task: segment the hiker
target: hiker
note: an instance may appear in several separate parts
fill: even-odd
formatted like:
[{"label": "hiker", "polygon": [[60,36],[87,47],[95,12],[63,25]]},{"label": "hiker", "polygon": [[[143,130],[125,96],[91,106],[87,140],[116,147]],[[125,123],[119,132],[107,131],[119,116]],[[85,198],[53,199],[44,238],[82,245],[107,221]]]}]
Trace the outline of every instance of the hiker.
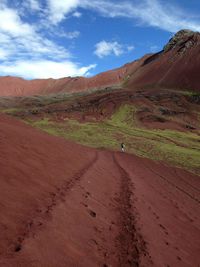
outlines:
[{"label": "hiker", "polygon": [[125,144],[123,143],[121,143],[121,151],[124,152],[125,152]]}]

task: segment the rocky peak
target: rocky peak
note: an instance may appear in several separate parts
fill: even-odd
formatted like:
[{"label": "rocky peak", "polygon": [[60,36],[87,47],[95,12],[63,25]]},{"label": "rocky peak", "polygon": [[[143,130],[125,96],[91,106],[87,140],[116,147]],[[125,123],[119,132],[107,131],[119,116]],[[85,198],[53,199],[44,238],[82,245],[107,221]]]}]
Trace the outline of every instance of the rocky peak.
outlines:
[{"label": "rocky peak", "polygon": [[168,43],[164,48],[164,52],[167,52],[173,49],[177,49],[179,53],[180,52],[184,52],[188,49],[192,47],[197,43],[200,38],[200,33],[191,31],[192,30],[181,30],[175,34],[169,41]]}]

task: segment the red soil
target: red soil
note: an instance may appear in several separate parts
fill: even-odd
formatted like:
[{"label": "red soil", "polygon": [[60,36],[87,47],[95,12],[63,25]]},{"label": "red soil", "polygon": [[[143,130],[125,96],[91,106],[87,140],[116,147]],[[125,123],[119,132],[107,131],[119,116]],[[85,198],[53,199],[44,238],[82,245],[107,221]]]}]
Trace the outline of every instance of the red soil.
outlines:
[{"label": "red soil", "polygon": [[124,65],[123,67],[113,70],[101,73],[95,76],[90,78],[78,77],[69,77],[58,79],[47,79],[29,80],[25,80],[21,78],[8,76],[6,77],[0,77],[0,96],[22,96],[41,95],[54,93],[71,92],[79,92],[86,91],[92,89],[97,89],[104,88],[108,86],[119,85],[124,79],[128,74],[134,72],[143,62],[146,57],[145,57],[140,60],[132,62],[132,63]]},{"label": "red soil", "polygon": [[6,116],[0,116],[0,241],[0,267],[23,266],[51,267],[72,266],[82,267],[89,266],[124,266],[157,266],[195,267],[200,263],[199,249],[200,245],[200,181],[198,177],[180,169],[167,167],[162,164],[122,153],[94,150],[51,136]]},{"label": "red soil", "polygon": [[177,44],[173,44],[169,50],[158,53],[153,55],[148,58],[144,62],[143,66],[139,68],[131,78],[129,82],[128,87],[132,88],[135,87],[147,86],[154,87],[154,86],[159,87],[175,88],[180,89],[196,91],[200,92],[199,74],[200,68],[200,33],[193,33],[193,35],[188,37],[183,35],[180,40],[177,41]]},{"label": "red soil", "polygon": [[139,60],[133,62],[125,65],[117,69],[101,73],[91,78],[77,77],[69,77],[56,80],[56,79],[46,79],[28,81],[20,78],[12,77],[0,77],[0,96],[20,96],[41,95],[53,93],[68,92],[78,92],[87,91],[93,89],[99,89],[116,85],[120,86],[122,85],[131,89],[146,87],[158,87],[181,89],[185,90],[200,91],[199,75],[200,65],[200,33],[188,32],[182,31],[177,33],[173,39],[169,42],[164,50],[156,54],[146,55]]}]

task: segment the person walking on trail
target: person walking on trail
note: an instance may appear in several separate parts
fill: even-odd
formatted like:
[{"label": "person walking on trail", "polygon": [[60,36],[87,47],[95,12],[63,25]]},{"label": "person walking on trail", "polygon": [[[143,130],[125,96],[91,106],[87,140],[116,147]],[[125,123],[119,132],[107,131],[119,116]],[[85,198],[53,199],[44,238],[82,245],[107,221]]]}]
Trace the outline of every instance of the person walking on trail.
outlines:
[{"label": "person walking on trail", "polygon": [[125,152],[125,144],[123,143],[121,143],[121,151],[124,152]]}]

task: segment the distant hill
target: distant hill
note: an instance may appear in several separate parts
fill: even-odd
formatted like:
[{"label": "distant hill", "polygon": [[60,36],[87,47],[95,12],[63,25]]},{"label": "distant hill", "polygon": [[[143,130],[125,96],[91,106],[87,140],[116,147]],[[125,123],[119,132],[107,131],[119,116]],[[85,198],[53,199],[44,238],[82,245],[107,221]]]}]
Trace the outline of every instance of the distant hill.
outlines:
[{"label": "distant hill", "polygon": [[120,68],[101,73],[93,77],[88,78],[82,77],[69,77],[58,79],[47,79],[25,80],[21,78],[8,76],[4,77],[0,77],[0,96],[20,96],[43,95],[52,93],[69,92],[79,92],[104,88],[109,86],[124,86],[132,89],[145,86],[153,87],[157,86],[196,91],[200,91],[199,72],[200,74],[200,33],[187,30],[182,30],[177,33],[173,37],[160,52],[153,54],[146,55],[140,59],[125,65]]},{"label": "distant hill", "polygon": [[0,77],[0,96],[21,96],[42,95],[54,93],[69,92],[78,92],[87,91],[93,89],[100,89],[109,86],[119,85],[124,82],[125,78],[131,73],[135,71],[143,64],[144,60],[147,56],[141,59],[125,65],[120,68],[101,73],[95,76],[90,78],[80,77],[69,77],[58,79],[44,79],[26,80],[21,78],[9,76],[4,77]]}]

